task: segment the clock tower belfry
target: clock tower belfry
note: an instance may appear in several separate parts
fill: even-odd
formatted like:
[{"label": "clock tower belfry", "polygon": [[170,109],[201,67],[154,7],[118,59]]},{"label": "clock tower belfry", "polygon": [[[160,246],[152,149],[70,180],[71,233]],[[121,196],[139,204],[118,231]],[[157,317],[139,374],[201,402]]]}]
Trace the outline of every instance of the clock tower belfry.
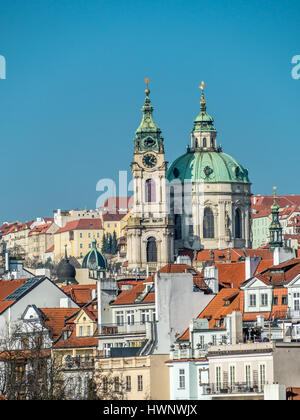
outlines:
[{"label": "clock tower belfry", "polygon": [[134,189],[134,199],[133,208],[127,224],[127,252],[128,268],[133,269],[137,268],[144,270],[148,268],[150,272],[154,271],[167,263],[173,262],[174,256],[174,226],[173,219],[169,214],[167,195],[167,183],[166,179],[167,163],[165,159],[163,141],[160,128],[156,124],[153,117],[153,109],[149,97],[150,91],[148,87],[149,79],[146,77],[145,102],[142,108],[143,115],[141,123],[136,131],[136,136],[134,140],[134,158],[131,165]]}]

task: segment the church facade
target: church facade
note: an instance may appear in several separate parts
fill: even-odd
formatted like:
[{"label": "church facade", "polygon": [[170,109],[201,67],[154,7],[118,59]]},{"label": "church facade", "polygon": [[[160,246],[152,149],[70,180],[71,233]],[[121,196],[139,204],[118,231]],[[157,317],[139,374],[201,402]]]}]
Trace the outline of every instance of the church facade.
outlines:
[{"label": "church facade", "polygon": [[134,184],[134,205],[127,226],[127,250],[128,268],[152,269],[174,261],[180,249],[185,248],[196,250],[251,247],[251,184],[248,177],[248,171],[231,156],[223,152],[217,141],[217,134],[212,117],[207,112],[202,83],[202,95],[200,105],[200,112],[194,121],[194,125],[191,135],[191,142],[185,154],[176,159],[168,168],[165,160],[164,147],[161,131],[153,120],[153,108],[150,103],[148,86],[145,91],[146,95],[141,124],[137,130],[134,142],[134,158],[131,166]]}]

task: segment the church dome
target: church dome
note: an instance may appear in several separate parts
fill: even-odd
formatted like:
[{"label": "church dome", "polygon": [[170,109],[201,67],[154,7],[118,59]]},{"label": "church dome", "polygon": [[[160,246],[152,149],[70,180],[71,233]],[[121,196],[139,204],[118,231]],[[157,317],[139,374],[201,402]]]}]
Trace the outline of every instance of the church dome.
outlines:
[{"label": "church dome", "polygon": [[66,257],[62,259],[58,265],[57,270],[57,278],[56,283],[72,284],[76,284],[78,283],[76,279],[75,280],[76,274],[76,270],[72,264],[70,264],[69,260],[66,255]]},{"label": "church dome", "polygon": [[87,268],[91,270],[107,270],[107,261],[105,257],[97,250],[97,243],[96,239],[92,239],[92,247],[91,251],[89,251],[83,259],[82,266],[82,268]]},{"label": "church dome", "polygon": [[200,181],[208,183],[220,183],[224,182],[235,183],[249,183],[248,170],[243,168],[234,158],[227,154],[220,151],[188,151],[187,153],[179,157],[172,163],[167,172],[167,178],[169,182],[178,179],[182,182],[185,180],[190,180],[193,182]]}]

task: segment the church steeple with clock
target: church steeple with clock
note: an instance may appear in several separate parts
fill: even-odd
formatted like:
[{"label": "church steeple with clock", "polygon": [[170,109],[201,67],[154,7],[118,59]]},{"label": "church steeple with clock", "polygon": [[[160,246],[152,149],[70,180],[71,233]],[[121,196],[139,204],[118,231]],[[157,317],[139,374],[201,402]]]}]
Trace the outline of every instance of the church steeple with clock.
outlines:
[{"label": "church steeple with clock", "polygon": [[134,185],[134,205],[127,226],[127,250],[128,268],[131,269],[137,268],[144,269],[148,268],[150,272],[168,263],[173,262],[174,254],[173,242],[174,230],[173,219],[169,217],[167,198],[166,178],[167,164],[165,160],[163,141],[160,129],[155,122],[153,116],[153,109],[149,97],[150,91],[148,87],[149,79],[146,77],[145,102],[142,108],[143,115],[142,120],[136,132],[136,136],[134,140],[134,158],[131,165]]}]

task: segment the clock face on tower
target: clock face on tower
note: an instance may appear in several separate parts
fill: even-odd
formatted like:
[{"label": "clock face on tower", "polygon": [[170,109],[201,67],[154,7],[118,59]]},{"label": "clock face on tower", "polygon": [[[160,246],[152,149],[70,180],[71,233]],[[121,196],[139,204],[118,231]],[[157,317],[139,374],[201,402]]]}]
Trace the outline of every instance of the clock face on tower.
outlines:
[{"label": "clock face on tower", "polygon": [[148,154],[145,154],[142,161],[144,166],[149,168],[153,168],[156,164],[157,163],[157,159],[155,155],[151,153],[146,153]]}]

